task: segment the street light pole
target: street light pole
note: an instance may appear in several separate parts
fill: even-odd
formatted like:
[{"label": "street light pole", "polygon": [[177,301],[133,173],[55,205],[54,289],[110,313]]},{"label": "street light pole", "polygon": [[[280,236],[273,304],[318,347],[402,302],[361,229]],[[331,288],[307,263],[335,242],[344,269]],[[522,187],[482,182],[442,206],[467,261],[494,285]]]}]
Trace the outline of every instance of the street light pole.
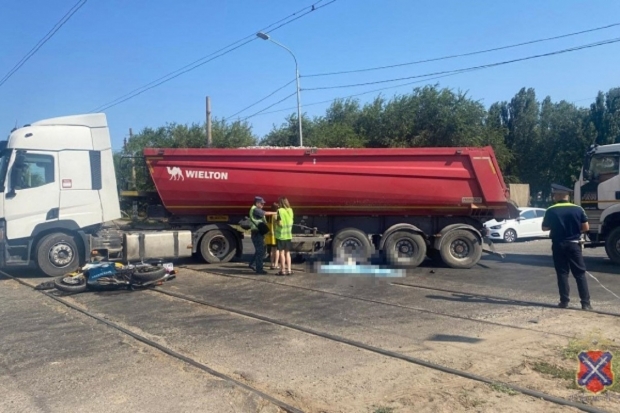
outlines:
[{"label": "street light pole", "polygon": [[295,62],[296,70],[296,76],[297,98],[297,110],[298,114],[299,136],[299,146],[303,148],[302,123],[301,111],[300,94],[300,85],[298,63],[296,57],[290,49],[283,45],[270,38],[270,36],[262,32],[258,32],[256,36],[264,40],[268,40],[281,47],[288,51],[292,56]]}]

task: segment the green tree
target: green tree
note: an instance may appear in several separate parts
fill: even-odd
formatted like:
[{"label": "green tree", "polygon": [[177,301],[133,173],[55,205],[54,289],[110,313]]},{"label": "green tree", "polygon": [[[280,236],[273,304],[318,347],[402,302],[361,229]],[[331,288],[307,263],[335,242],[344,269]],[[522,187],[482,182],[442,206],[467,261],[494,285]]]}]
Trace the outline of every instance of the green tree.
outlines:
[{"label": "green tree", "polygon": [[[132,163],[128,158],[121,162],[121,157],[141,157],[145,148],[207,148],[207,143],[205,126],[195,123],[188,125],[172,123],[155,128],[148,127],[128,139],[124,148],[120,153],[115,154],[115,164],[119,186],[126,189],[132,186]],[[235,121],[229,122],[214,117],[212,124],[212,147],[219,148],[230,148],[250,146],[256,145],[258,139],[252,132],[251,126],[246,122]],[[142,161],[135,159],[136,189],[141,190],[154,190],[154,185]]]},{"label": "green tree", "polygon": [[602,145],[616,143],[620,143],[620,88],[612,88],[607,93],[599,92],[594,102],[590,107],[590,114],[589,119],[596,132],[596,143]]}]

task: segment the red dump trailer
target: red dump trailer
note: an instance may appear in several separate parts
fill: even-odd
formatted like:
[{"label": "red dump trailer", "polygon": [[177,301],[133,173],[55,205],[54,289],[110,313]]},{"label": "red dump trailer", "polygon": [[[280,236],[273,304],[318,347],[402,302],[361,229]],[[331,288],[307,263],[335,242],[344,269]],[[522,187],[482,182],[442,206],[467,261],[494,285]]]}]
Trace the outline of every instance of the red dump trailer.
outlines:
[{"label": "red dump trailer", "polygon": [[255,196],[263,196],[268,206],[282,196],[288,197],[295,214],[293,250],[300,254],[325,252],[341,255],[344,251],[362,261],[379,256],[391,264],[416,267],[428,256],[440,259],[453,268],[471,268],[480,260],[483,250],[484,222],[491,219],[506,219],[518,216],[517,206],[511,200],[492,147],[471,148],[345,149],[299,148],[185,149],[148,148],[144,150],[145,161],[163,206],[162,210],[171,226],[192,230],[195,250],[209,263],[227,261],[241,254],[243,234],[234,226],[248,214]]}]

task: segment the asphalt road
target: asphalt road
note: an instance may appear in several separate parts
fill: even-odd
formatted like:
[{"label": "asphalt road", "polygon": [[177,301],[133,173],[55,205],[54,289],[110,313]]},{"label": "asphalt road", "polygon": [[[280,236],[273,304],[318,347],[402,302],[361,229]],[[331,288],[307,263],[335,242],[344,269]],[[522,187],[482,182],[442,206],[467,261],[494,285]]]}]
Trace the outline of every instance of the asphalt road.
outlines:
[{"label": "asphalt road", "polygon": [[[555,320],[563,310],[552,308],[559,300],[548,239],[495,246],[507,254],[505,259],[488,255],[472,270],[454,270],[425,263],[402,278],[387,279],[361,276],[327,275],[313,273],[310,264],[295,265],[295,276],[255,275],[243,261],[214,266],[192,262],[182,263],[177,279],[159,288],[210,303],[209,307],[162,295],[153,291],[85,293],[68,297],[72,302],[253,387],[307,411],[369,411],[378,402],[392,401],[401,411],[434,411],[440,402],[449,410],[464,404],[447,390],[478,392],[478,397],[485,397],[485,391],[465,380],[343,345],[323,338],[235,313],[243,311],[425,360],[486,375],[500,370],[511,347],[499,348],[509,340],[538,340],[555,345],[572,333],[570,322],[552,330],[544,320]],[[139,411],[278,412],[273,404],[138,342],[13,281],[1,279],[0,298],[0,378],[5,385],[0,411],[47,412],[75,411],[104,412]],[[586,263],[590,272],[611,290],[620,295],[620,270],[609,261],[602,250],[586,250]],[[620,301],[590,278],[592,304],[596,309],[620,314]],[[528,411],[573,411],[530,398],[522,402]],[[428,405],[409,410],[402,394],[415,393],[430,400]],[[514,396],[495,395],[482,411],[511,411],[494,404]],[[21,278],[33,285],[48,279],[24,273]],[[575,282],[571,279],[574,308],[579,306]],[[485,353],[486,365],[471,363]],[[431,392],[434,382],[447,386]],[[572,319],[577,320],[583,312],[578,311]],[[253,253],[248,242],[246,252]]]}]

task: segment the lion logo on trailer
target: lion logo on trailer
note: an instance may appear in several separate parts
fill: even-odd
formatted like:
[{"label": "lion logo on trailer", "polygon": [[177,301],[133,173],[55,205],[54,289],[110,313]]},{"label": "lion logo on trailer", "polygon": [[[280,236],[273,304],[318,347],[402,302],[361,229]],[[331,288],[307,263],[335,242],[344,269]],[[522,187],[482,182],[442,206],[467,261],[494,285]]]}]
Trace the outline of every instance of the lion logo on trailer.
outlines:
[{"label": "lion logo on trailer", "polygon": [[167,170],[170,176],[170,180],[184,180],[184,177],[182,171],[179,167],[167,167]]},{"label": "lion logo on trailer", "polygon": [[578,356],[579,364],[576,381],[578,386],[583,388],[592,393],[597,394],[609,387],[613,386],[614,382],[614,375],[612,367],[612,362],[613,356],[610,352],[596,351],[582,351]]}]

